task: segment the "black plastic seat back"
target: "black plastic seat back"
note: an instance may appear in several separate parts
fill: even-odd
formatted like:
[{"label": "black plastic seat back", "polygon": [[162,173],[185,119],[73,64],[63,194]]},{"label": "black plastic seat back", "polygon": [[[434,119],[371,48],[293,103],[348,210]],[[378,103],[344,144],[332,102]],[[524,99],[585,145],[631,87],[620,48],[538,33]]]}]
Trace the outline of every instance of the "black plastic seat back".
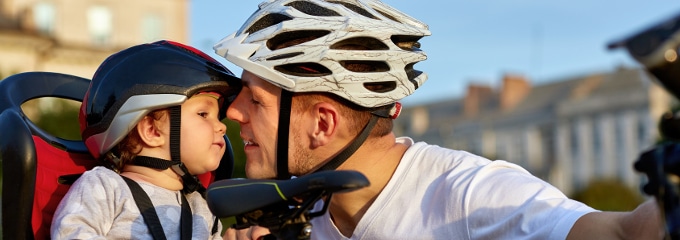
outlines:
[{"label": "black plastic seat back", "polygon": [[20,107],[28,100],[44,97],[53,97],[81,101],[90,83],[88,79],[63,74],[44,72],[28,72],[14,75],[0,81],[0,159],[2,163],[2,217],[3,239],[39,239],[48,238],[49,226],[54,209],[68,189],[68,185],[60,182],[59,177],[81,172],[98,164],[89,154],[81,141],[66,140],[45,132],[28,119]]}]

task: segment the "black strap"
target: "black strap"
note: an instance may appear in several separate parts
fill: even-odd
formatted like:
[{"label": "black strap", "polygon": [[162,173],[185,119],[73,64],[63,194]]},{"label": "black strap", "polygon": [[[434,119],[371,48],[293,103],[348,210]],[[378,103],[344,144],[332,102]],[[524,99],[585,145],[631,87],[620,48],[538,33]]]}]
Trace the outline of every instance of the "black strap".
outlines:
[{"label": "black strap", "polygon": [[177,163],[181,162],[180,153],[180,143],[181,121],[181,106],[174,106],[169,108],[170,122],[170,144],[171,160]]},{"label": "black strap", "polygon": [[332,159],[316,171],[317,172],[330,170],[334,170],[347,160],[364,142],[377,122],[379,116],[372,115],[369,121],[362,131],[354,140]]},{"label": "black strap", "polygon": [[204,196],[206,188],[200,183],[200,180],[196,176],[189,174],[189,172],[182,162],[170,161],[163,159],[153,157],[145,156],[136,156],[131,163],[135,165],[140,166],[147,167],[160,170],[164,170],[170,168],[177,174],[182,178],[183,188],[183,193],[188,194],[192,192],[197,191]]},{"label": "black strap", "polygon": [[278,126],[277,139],[277,179],[290,179],[290,174],[288,170],[288,148],[289,130],[291,109],[292,101],[292,97],[293,93],[286,90],[282,90],[280,101],[280,106]]},{"label": "black strap", "polygon": [[166,239],[163,229],[157,214],[153,205],[150,199],[146,193],[141,187],[138,183],[126,177],[121,175],[129,187],[133,195],[135,201],[137,205],[150,232],[155,240],[162,240]]},{"label": "black strap", "polygon": [[[133,195],[135,202],[138,207],[149,230],[155,240],[162,240],[166,239],[163,229],[155,209],[149,197],[137,182],[124,176],[120,175],[125,181],[129,187]],[[182,201],[180,223],[181,240],[189,240],[192,236],[192,216],[191,209],[184,194],[181,195]]]},{"label": "black strap", "polygon": [[213,235],[218,232],[218,230],[219,218],[215,217],[214,216],[214,220],[213,227],[211,233],[211,235]]},{"label": "black strap", "polygon": [[197,177],[191,174],[181,161],[180,154],[181,113],[181,106],[174,106],[169,108],[170,120],[170,146],[171,160],[173,164],[171,167],[173,171],[179,175],[182,179],[183,187],[183,193],[188,194],[194,191],[199,191],[202,196],[205,192],[205,189]]},{"label": "black strap", "polygon": [[192,214],[191,209],[188,203],[184,194],[181,194],[182,198],[181,217],[180,216],[181,228],[181,239],[183,240],[187,240],[192,238]]},{"label": "black strap", "polygon": [[376,124],[379,118],[391,118],[390,112],[392,108],[397,104],[392,104],[377,108],[371,112],[371,117],[368,122],[364,127],[361,133],[348,145],[340,152],[328,162],[321,167],[316,172],[331,170],[334,170],[347,160],[365,141]]},{"label": "black strap", "polygon": [[134,157],[131,163],[135,165],[140,166],[147,167],[160,170],[164,170],[169,168],[174,164],[176,164],[174,162],[154,157],[142,156],[138,156]]}]

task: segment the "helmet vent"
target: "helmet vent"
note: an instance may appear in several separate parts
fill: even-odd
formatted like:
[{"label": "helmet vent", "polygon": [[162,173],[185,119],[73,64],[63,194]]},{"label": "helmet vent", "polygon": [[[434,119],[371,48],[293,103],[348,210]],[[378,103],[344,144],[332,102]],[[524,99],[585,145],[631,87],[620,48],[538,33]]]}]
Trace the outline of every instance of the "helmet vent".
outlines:
[{"label": "helmet vent", "polygon": [[389,50],[388,46],[382,42],[374,38],[366,37],[357,37],[355,38],[345,39],[330,46],[330,49],[357,50]]},{"label": "helmet vent", "polygon": [[380,61],[363,61],[347,60],[338,62],[346,69],[353,72],[386,72],[390,70],[390,68],[387,63]]},{"label": "helmet vent", "polygon": [[384,82],[376,82],[364,83],[363,86],[368,90],[374,92],[380,93],[384,93],[392,91],[397,88],[396,87],[396,82],[392,81],[388,81]]},{"label": "helmet vent", "polygon": [[413,68],[415,64],[416,63],[412,63],[405,66],[405,71],[408,79],[414,84],[416,90],[419,87],[417,82],[414,80],[418,77],[424,72],[417,70],[416,70]]},{"label": "helmet vent", "polygon": [[398,20],[394,17],[393,16],[386,13],[382,11],[375,9],[374,10],[376,11],[380,13],[380,14],[393,21],[401,23],[402,22]]},{"label": "helmet vent", "polygon": [[277,35],[273,37],[267,41],[267,47],[270,49],[280,49],[304,43],[324,36],[330,33],[330,31],[322,30],[305,30],[301,31],[297,31],[285,32]]},{"label": "helmet vent", "polygon": [[275,65],[274,69],[285,74],[289,75],[305,77],[317,77],[330,75],[332,72],[327,68],[320,64],[308,62],[309,63],[295,63],[276,66]]},{"label": "helmet vent", "polygon": [[395,35],[391,37],[392,42],[400,48],[404,50],[411,51],[419,51],[420,49],[420,43],[417,41],[423,36],[417,36],[399,35]]},{"label": "helmet vent", "polygon": [[287,4],[286,5],[294,8],[303,13],[314,16],[342,16],[336,12],[326,8],[320,6],[310,2],[302,1],[294,1],[296,2],[291,2]]},{"label": "helmet vent", "polygon": [[272,13],[274,14],[270,14],[266,15],[259,19],[249,27],[246,31],[249,34],[280,23],[284,21],[291,20],[292,18],[288,16],[282,14]]},{"label": "helmet vent", "polygon": [[350,3],[339,1],[330,1],[328,2],[342,5],[348,9],[366,17],[374,19],[379,19],[364,9],[360,7]]},{"label": "helmet vent", "polygon": [[288,53],[275,56],[265,59],[268,61],[272,61],[281,59],[292,58],[296,56],[301,55],[304,53],[302,52],[297,52],[293,53]]}]

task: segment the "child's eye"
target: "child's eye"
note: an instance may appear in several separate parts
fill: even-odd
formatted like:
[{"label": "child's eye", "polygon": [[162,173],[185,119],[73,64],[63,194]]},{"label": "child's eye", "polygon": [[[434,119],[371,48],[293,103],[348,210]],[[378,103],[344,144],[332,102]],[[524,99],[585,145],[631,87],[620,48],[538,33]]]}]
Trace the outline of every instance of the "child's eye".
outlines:
[{"label": "child's eye", "polygon": [[210,113],[204,112],[201,112],[197,113],[198,115],[204,118],[207,118],[209,114]]}]

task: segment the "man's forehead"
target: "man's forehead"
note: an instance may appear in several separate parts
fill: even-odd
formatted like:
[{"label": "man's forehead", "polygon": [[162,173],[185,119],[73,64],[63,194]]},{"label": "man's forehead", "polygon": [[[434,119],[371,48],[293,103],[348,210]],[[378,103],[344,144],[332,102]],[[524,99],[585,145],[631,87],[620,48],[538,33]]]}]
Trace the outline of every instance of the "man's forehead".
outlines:
[{"label": "man's forehead", "polygon": [[247,71],[243,71],[241,79],[244,87],[248,87],[250,88],[257,87],[267,89],[271,89],[280,88],[275,85],[255,74]]},{"label": "man's forehead", "polygon": [[244,88],[249,88],[254,93],[262,91],[263,92],[267,92],[273,95],[280,95],[281,88],[275,85],[253,73],[245,71],[243,71],[241,79],[242,79],[242,83]]}]

